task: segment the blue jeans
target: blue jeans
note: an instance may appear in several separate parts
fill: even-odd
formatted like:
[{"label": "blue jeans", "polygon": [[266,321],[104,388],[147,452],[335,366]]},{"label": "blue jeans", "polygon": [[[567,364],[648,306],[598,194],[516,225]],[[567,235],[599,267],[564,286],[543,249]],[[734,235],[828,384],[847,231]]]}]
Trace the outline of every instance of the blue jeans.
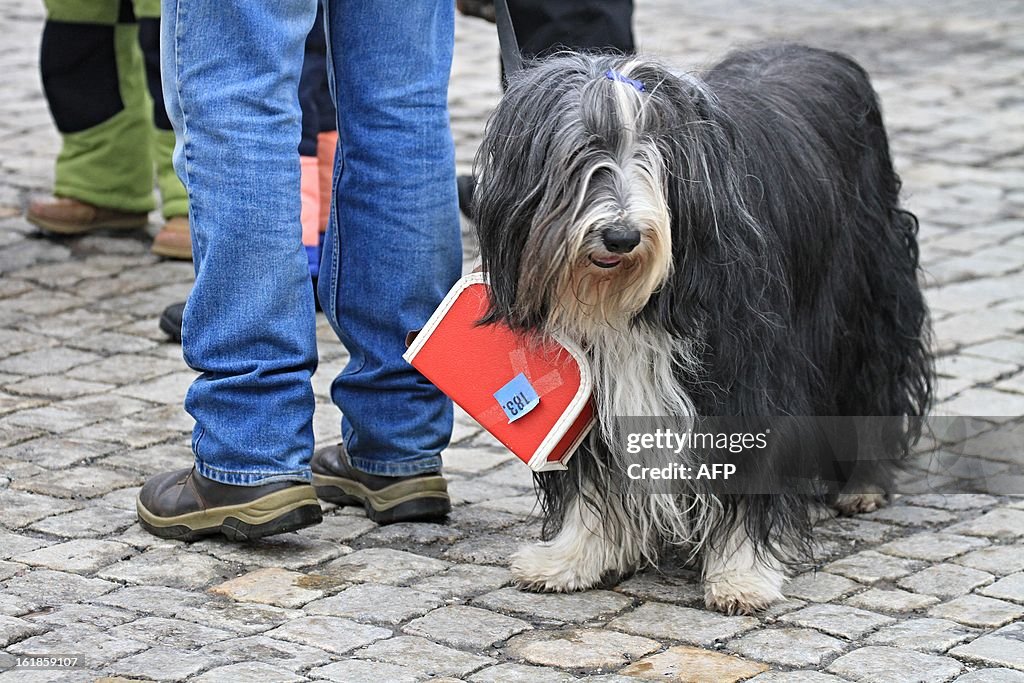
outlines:
[{"label": "blue jeans", "polygon": [[[299,162],[300,112],[297,95],[304,41],[316,14],[315,0],[163,0],[162,64],[166,102],[177,137],[174,164],[188,191],[196,280],[183,315],[183,352],[187,363],[201,373],[188,392],[184,407],[196,420],[192,445],[199,474],[224,483],[252,485],[281,480],[309,481],[314,400],[310,379],[317,366],[315,319],[309,271],[300,238]],[[319,295],[328,318],[352,359],[332,384],[332,398],[344,414],[341,430],[353,464],[365,472],[394,476],[437,471],[453,425],[451,403],[401,359],[406,331],[420,327],[459,274],[461,257],[452,143],[445,104],[453,43],[453,3],[449,0],[354,0],[334,3],[327,0],[329,69],[338,107],[339,142],[332,213],[319,280]]]}]

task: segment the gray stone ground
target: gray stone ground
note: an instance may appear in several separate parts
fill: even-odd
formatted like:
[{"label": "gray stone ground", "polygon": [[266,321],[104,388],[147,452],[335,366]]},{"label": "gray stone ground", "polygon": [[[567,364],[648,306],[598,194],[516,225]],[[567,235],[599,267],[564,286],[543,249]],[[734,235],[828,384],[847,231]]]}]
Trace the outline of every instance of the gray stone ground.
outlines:
[{"label": "gray stone ground", "polygon": [[[84,654],[85,670],[0,672],[0,681],[83,681],[105,676],[161,680],[228,681],[413,681],[427,678],[478,681],[652,680],[788,682],[1024,682],[1024,503],[1010,496],[931,494],[951,480],[941,472],[882,512],[821,525],[822,565],[788,584],[789,601],[754,619],[705,612],[691,574],[668,567],[638,575],[614,588],[570,595],[535,595],[510,587],[506,561],[516,544],[537,535],[529,473],[462,416],[445,459],[456,507],[450,525],[397,525],[380,529],[352,510],[330,510],[321,526],[244,548],[213,541],[188,546],[150,538],[135,525],[133,507],[136,489],[148,474],[189,464],[189,419],[180,404],[193,374],[155,326],[160,310],[189,292],[190,265],[157,260],[148,253],[148,235],[51,240],[35,232],[20,215],[26,196],[49,189],[57,144],[35,68],[43,9],[34,0],[0,0],[0,509],[0,645],[9,654]],[[705,63],[737,44],[782,36],[848,51],[868,66],[881,93],[908,207],[920,215],[922,249],[940,359],[939,413],[1013,416],[1024,413],[1024,96],[1024,3],[937,0],[801,2],[648,0],[639,2],[636,25],[642,47],[688,69]],[[460,166],[467,168],[497,92],[495,39],[488,25],[460,18],[451,102]],[[315,431],[321,444],[337,440],[337,417],[327,387],[346,356],[322,320]],[[995,447],[972,454],[976,465],[1020,493],[1024,485],[1008,468],[1017,452]]]}]

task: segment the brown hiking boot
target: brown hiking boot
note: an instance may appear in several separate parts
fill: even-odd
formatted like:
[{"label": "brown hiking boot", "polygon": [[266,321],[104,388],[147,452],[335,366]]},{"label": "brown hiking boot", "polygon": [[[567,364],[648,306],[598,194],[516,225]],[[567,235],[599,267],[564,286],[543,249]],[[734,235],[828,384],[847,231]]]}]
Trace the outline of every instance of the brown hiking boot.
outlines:
[{"label": "brown hiking boot", "polygon": [[71,198],[55,197],[34,199],[30,203],[25,217],[28,221],[46,232],[65,235],[80,234],[102,229],[125,230],[144,228],[148,222],[148,212],[128,212],[100,207]]},{"label": "brown hiking boot", "polygon": [[173,259],[192,260],[192,252],[188,216],[175,216],[168,219],[155,237],[151,250],[155,254]]},{"label": "brown hiking boot", "polygon": [[382,524],[409,521],[442,520],[452,510],[445,480],[440,474],[434,473],[394,477],[367,474],[353,468],[343,446],[332,446],[317,450],[312,459],[313,482],[317,495],[323,500],[341,505],[363,506],[370,520]]},{"label": "brown hiking boot", "polygon": [[313,487],[308,484],[290,481],[253,486],[227,485],[205,478],[193,468],[155,475],[144,484],[137,498],[137,509],[140,525],[147,531],[159,537],[190,541],[218,533],[233,541],[246,541],[291,531],[319,523],[322,519],[321,509]]}]

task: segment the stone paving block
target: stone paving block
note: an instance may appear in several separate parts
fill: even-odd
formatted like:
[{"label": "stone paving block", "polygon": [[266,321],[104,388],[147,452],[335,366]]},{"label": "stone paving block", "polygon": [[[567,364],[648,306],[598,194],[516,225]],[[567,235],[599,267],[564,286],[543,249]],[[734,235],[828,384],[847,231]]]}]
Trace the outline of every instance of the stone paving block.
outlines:
[{"label": "stone paving block", "polygon": [[314,600],[324,597],[329,590],[341,588],[344,584],[330,577],[324,577],[274,568],[265,568],[250,572],[209,589],[210,593],[243,602],[254,602],[288,608],[296,608]]},{"label": "stone paving block", "polygon": [[4,647],[19,640],[42,633],[46,630],[45,627],[17,617],[0,615],[0,647]]},{"label": "stone paving block", "polygon": [[0,592],[0,615],[15,617],[22,616],[38,610],[42,605],[29,598],[22,596]]},{"label": "stone paving block", "polygon": [[930,616],[949,619],[970,626],[982,628],[993,628],[1001,626],[1024,616],[1024,608],[1018,605],[997,599],[976,595],[967,595],[936,606],[927,611]]},{"label": "stone paving block", "polygon": [[620,673],[635,678],[662,681],[669,680],[690,683],[701,683],[712,680],[721,683],[734,683],[767,670],[768,666],[761,663],[747,661],[738,657],[693,647],[677,646],[660,653],[646,657],[622,669]]},{"label": "stone paving block", "polygon": [[840,605],[816,604],[780,617],[780,621],[818,630],[828,634],[853,640],[872,630],[895,622],[894,618],[864,610]]},{"label": "stone paving block", "polygon": [[909,620],[885,627],[867,637],[866,643],[874,645],[885,645],[934,653],[941,653],[958,644],[977,636],[977,632],[949,620],[928,618]]},{"label": "stone paving block", "polygon": [[413,620],[401,630],[408,635],[419,636],[461,649],[481,651],[497,645],[515,635],[532,628],[528,622],[474,607],[459,605],[454,605],[433,610],[425,615]]},{"label": "stone paving block", "polygon": [[97,577],[132,584],[166,586],[178,588],[198,589],[236,577],[239,572],[233,567],[203,554],[186,552],[177,548],[155,548],[107,567],[97,573]]},{"label": "stone paving block", "polygon": [[420,616],[443,604],[443,600],[434,594],[408,588],[377,584],[359,584],[350,587],[331,597],[323,598],[307,604],[304,608],[305,613],[346,617],[362,622],[392,625]]},{"label": "stone paving block", "polygon": [[950,532],[972,536],[981,536],[990,538],[1009,539],[1015,539],[1024,536],[1024,510],[1019,510],[1007,508],[1000,508],[988,512],[973,520],[958,523],[948,528]]},{"label": "stone paving block", "polygon": [[1006,546],[993,546],[981,549],[956,558],[955,562],[976,569],[988,572],[998,576],[1003,576],[1017,572],[1024,571],[1024,546],[1018,545],[1008,545]]},{"label": "stone paving block", "polygon": [[393,664],[389,664],[352,659],[337,662],[311,670],[309,674],[319,679],[324,679],[341,683],[380,683],[384,680],[388,683],[412,683],[423,680],[414,669]]},{"label": "stone paving block", "polygon": [[115,534],[134,524],[137,518],[134,513],[102,505],[94,505],[78,511],[45,518],[29,526],[31,530],[50,534],[66,538],[96,538]]},{"label": "stone paving block", "polygon": [[[7,489],[0,489],[0,508],[4,512],[0,517],[0,526],[15,530],[49,516],[82,508],[81,504],[49,497]],[[4,552],[0,550],[0,557]]]},{"label": "stone paving block", "polygon": [[872,550],[866,550],[837,560],[825,566],[825,570],[863,583],[872,584],[882,580],[889,581],[911,574],[925,565],[921,562],[894,557],[882,554]]},{"label": "stone paving block", "polygon": [[402,584],[423,576],[439,573],[448,567],[450,563],[403,551],[381,548],[370,548],[354,552],[333,561],[320,571],[345,582],[369,582],[391,584]]},{"label": "stone paving block", "polygon": [[847,599],[846,603],[852,606],[873,611],[890,612],[911,612],[924,609],[938,603],[939,599],[930,595],[921,595],[899,589],[886,589],[872,588],[864,592],[853,596]]},{"label": "stone paving block", "polygon": [[[493,451],[480,448],[450,448],[443,453],[442,458],[445,471],[458,473],[477,474],[490,470],[500,465],[510,462],[515,457],[507,451]],[[478,427],[474,432],[480,431]]]},{"label": "stone paving block", "polygon": [[64,347],[56,347],[31,350],[0,360],[0,372],[7,372],[18,375],[33,376],[48,374],[61,374],[75,367],[100,360],[101,357],[95,354],[76,350]]},{"label": "stone paving block", "polygon": [[449,515],[449,523],[460,528],[470,527],[477,528],[484,528],[493,530],[504,529],[522,522],[521,516],[486,508],[478,504],[471,505],[460,505],[454,508]]},{"label": "stone paving block", "polygon": [[818,533],[860,543],[869,543],[873,544],[890,537],[899,531],[898,527],[858,518],[838,517],[819,525],[815,528]]},{"label": "stone paving block", "polygon": [[[19,395],[50,399],[70,398],[92,394],[104,393],[114,388],[114,385],[73,379],[63,375],[50,375],[34,376],[14,383],[6,384],[5,388],[12,393]],[[41,401],[32,401],[31,404],[21,406],[19,409],[40,405]]]},{"label": "stone paving block", "polygon": [[704,609],[697,609],[661,603],[644,603],[634,610],[616,618],[609,622],[608,627],[635,634],[647,636],[661,640],[673,640],[698,645],[709,646],[733,637],[758,626],[758,620],[752,617],[726,616]]},{"label": "stone paving block", "polygon": [[43,653],[64,654],[78,654],[84,657],[85,663],[89,668],[99,668],[128,655],[142,651],[148,647],[146,643],[125,638],[119,638],[94,628],[80,625],[76,625],[53,630],[16,643],[7,649],[14,654],[39,654]]},{"label": "stone paving block", "polygon": [[60,498],[94,498],[118,489],[143,484],[143,479],[139,475],[112,470],[93,465],[69,468],[60,472],[48,473],[36,479],[20,480],[14,484],[15,488]]},{"label": "stone paving block", "polygon": [[991,574],[955,564],[944,563],[931,566],[913,575],[900,579],[897,583],[899,587],[918,593],[932,595],[945,599],[957,597],[968,593],[979,586],[983,586],[992,582],[994,578]]},{"label": "stone paving block", "polygon": [[939,683],[950,680],[963,670],[962,665],[954,659],[885,646],[871,646],[858,649],[837,659],[826,670],[854,681],[868,683]]},{"label": "stone paving block", "polygon": [[199,650],[201,654],[225,661],[249,661],[258,662],[291,672],[303,671],[313,667],[325,664],[334,657],[329,653],[321,649],[283,640],[279,640],[262,635],[246,637],[223,640],[206,645]]},{"label": "stone paving block", "polygon": [[845,683],[845,680],[832,675],[820,672],[807,670],[803,671],[779,672],[773,671],[764,673],[749,679],[749,683]]},{"label": "stone paving block", "polygon": [[954,683],[1024,683],[1024,672],[1001,668],[988,668],[984,669],[979,669],[968,673],[956,679]]},{"label": "stone paving block", "polygon": [[100,441],[85,439],[51,436],[42,437],[25,442],[4,450],[14,460],[32,463],[51,470],[64,470],[88,460],[93,460],[112,453],[116,449],[114,445]]},{"label": "stone paving block", "polygon": [[390,636],[392,632],[388,629],[365,625],[347,619],[325,616],[304,616],[290,621],[266,633],[267,637],[290,641],[318,648],[336,654],[345,654],[356,648],[361,647]]},{"label": "stone paving block", "polygon": [[132,622],[109,629],[106,633],[117,638],[129,639],[156,645],[161,645],[191,649],[196,649],[204,645],[233,637],[233,633],[220,629],[211,628],[191,622],[160,617],[143,617]]},{"label": "stone paving block", "polygon": [[482,595],[472,601],[474,605],[493,610],[560,622],[571,622],[578,623],[611,616],[631,605],[632,601],[626,597],[610,591],[596,590],[573,593],[536,593],[508,587]]},{"label": "stone paving block", "polygon": [[46,545],[45,541],[23,534],[12,533],[0,528],[0,559],[4,559],[32,551]]},{"label": "stone paving block", "polygon": [[30,598],[41,607],[58,607],[65,604],[83,601],[95,598],[118,588],[118,584],[98,579],[91,579],[64,572],[45,570],[36,570],[23,573],[8,580],[4,586],[5,592]]},{"label": "stone paving block", "polygon": [[173,681],[180,680],[221,663],[219,660],[174,648],[161,646],[150,648],[140,653],[116,662],[108,667],[111,672],[124,676],[161,681]]},{"label": "stone paving block", "polygon": [[810,667],[818,667],[845,649],[845,645],[842,641],[814,630],[797,628],[776,629],[755,631],[730,642],[728,649],[750,659],[793,668]]},{"label": "stone paving block", "polygon": [[[506,512],[519,516],[539,515],[540,509],[536,497],[533,493],[525,493],[521,495],[508,496],[497,498],[491,498],[481,501],[479,504],[484,507]],[[482,484],[487,484],[483,477],[474,481]],[[501,490],[508,491],[506,487]],[[494,484],[500,486],[500,484]]]},{"label": "stone paving block", "polygon": [[187,370],[172,373],[153,379],[137,383],[127,384],[117,390],[116,393],[138,399],[156,403],[162,403],[179,404],[198,374]]},{"label": "stone paving block", "polygon": [[989,597],[1020,603],[1024,603],[1024,572],[1020,572],[1006,577],[978,591],[980,593]]},{"label": "stone paving block", "polygon": [[224,683],[229,681],[233,683],[265,683],[270,680],[279,683],[297,683],[309,680],[304,677],[270,665],[256,661],[257,662],[242,662],[219,667],[210,670],[193,679],[197,683]]},{"label": "stone paving block", "polygon": [[349,547],[333,542],[308,538],[295,533],[289,533],[274,536],[243,544],[217,540],[192,547],[224,561],[244,565],[281,568],[296,570],[323,563],[336,558],[350,551]]},{"label": "stone paving block", "polygon": [[58,434],[64,434],[102,420],[123,417],[144,409],[150,405],[137,400],[111,394],[100,394],[81,397],[52,403],[42,407],[20,411],[4,418],[14,425],[37,429]]},{"label": "stone paving block", "polygon": [[901,557],[935,562],[944,560],[989,545],[986,540],[967,536],[945,533],[924,532],[887,543],[878,548],[881,552]]},{"label": "stone paving block", "polygon": [[41,611],[31,617],[32,622],[44,625],[48,628],[70,628],[86,626],[104,631],[136,619],[137,615],[127,611],[102,606],[83,604],[70,604],[58,608],[52,611]]},{"label": "stone paving block", "polygon": [[859,584],[844,577],[824,572],[809,572],[788,580],[783,587],[783,593],[788,597],[806,600],[813,602],[832,602],[863,587]]},{"label": "stone paving block", "polygon": [[255,603],[235,602],[227,600],[207,600],[198,605],[189,604],[173,611],[170,615],[174,618],[193,622],[243,635],[250,635],[263,632],[302,615],[299,611]]},{"label": "stone paving block", "polygon": [[508,644],[506,651],[509,656],[535,664],[563,668],[598,669],[615,669],[654,651],[660,647],[659,643],[650,639],[611,631],[594,629],[574,629],[566,631],[533,631],[514,637]]},{"label": "stone paving block", "polygon": [[882,508],[864,516],[866,519],[897,524],[904,526],[918,526],[947,524],[956,520],[956,516],[943,510],[905,505]]},{"label": "stone paving block", "polygon": [[17,574],[26,569],[25,565],[12,562],[0,561],[0,581],[5,580]]},{"label": "stone paving block", "polygon": [[129,556],[134,553],[134,549],[125,544],[112,541],[89,539],[78,539],[31,551],[14,557],[14,561],[55,570],[76,573],[90,573]]},{"label": "stone paving block", "polygon": [[996,631],[978,638],[969,643],[951,649],[950,654],[970,662],[1024,670],[1024,622],[1018,622],[1006,626]]},{"label": "stone paving block", "polygon": [[644,600],[648,600],[686,605],[703,605],[704,597],[703,589],[696,575],[682,577],[672,576],[650,572],[641,572],[614,587],[615,591]]},{"label": "stone paving block", "polygon": [[[174,617],[177,611],[189,607],[193,607],[211,602],[210,596],[203,594],[166,587],[130,586],[93,599],[92,603],[116,607],[134,612],[166,617]],[[119,585],[104,581],[103,583],[115,587]]]},{"label": "stone paving block", "polygon": [[411,584],[411,588],[435,594],[443,598],[467,597],[500,588],[512,582],[512,575],[508,569],[489,566],[478,566],[465,564],[453,566],[441,573],[423,578]]},{"label": "stone paving block", "polygon": [[579,679],[575,676],[568,673],[544,667],[510,663],[504,663],[484,669],[467,678],[473,683],[570,683]]},{"label": "stone paving block", "polygon": [[355,656],[359,658],[368,659],[406,667],[415,671],[419,675],[431,677],[438,676],[454,676],[463,677],[496,661],[493,658],[466,653],[440,645],[419,637],[409,636],[398,636],[377,642],[357,652]]},{"label": "stone paving block", "polygon": [[441,544],[448,545],[465,536],[464,532],[445,524],[427,523],[401,523],[391,524],[370,530],[364,537],[364,541],[377,545],[407,545],[412,543],[422,545]]},{"label": "stone paving block", "polygon": [[522,545],[522,541],[502,535],[484,535],[480,534],[462,540],[447,549],[443,555],[447,559],[456,562],[507,566],[509,559],[518,549]]}]

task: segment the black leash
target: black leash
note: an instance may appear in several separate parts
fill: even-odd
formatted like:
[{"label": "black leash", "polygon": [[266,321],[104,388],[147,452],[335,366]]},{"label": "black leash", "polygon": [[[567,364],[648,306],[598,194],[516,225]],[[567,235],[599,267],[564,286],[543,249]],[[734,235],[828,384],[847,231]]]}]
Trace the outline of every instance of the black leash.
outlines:
[{"label": "black leash", "polygon": [[519,71],[523,68],[523,60],[513,26],[510,12],[506,0],[495,0],[495,18],[502,62],[504,69],[504,74],[506,78]]}]

